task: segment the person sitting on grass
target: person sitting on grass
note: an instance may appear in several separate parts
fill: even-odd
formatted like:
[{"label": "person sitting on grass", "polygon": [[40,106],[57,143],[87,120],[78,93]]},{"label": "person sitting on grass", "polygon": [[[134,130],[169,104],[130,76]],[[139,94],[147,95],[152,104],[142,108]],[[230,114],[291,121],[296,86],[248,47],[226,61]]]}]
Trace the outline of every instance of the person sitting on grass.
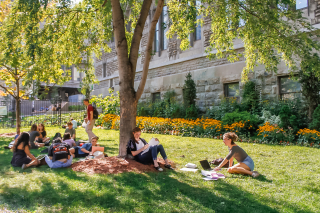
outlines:
[{"label": "person sitting on grass", "polygon": [[[220,170],[229,160],[229,167],[227,171],[230,173],[245,174],[249,175],[255,178],[259,176],[259,174],[257,171],[253,171],[254,167],[254,163],[250,156],[240,147],[236,144],[235,143],[234,141],[236,141],[238,137],[234,132],[228,132],[223,135],[223,141],[225,144],[229,149],[229,153],[226,157],[220,164],[218,167],[214,168],[215,172],[216,171]],[[235,158],[238,162],[239,163],[233,166],[233,158]]]},{"label": "person sitting on grass", "polygon": [[44,143],[50,141],[50,138],[45,136],[47,136],[47,135],[44,124],[40,123],[38,126],[38,132],[41,134],[42,138],[42,142]]},{"label": "person sitting on grass", "polygon": [[77,121],[72,118],[70,118],[70,122],[72,122],[74,130],[75,129],[77,128]]},{"label": "person sitting on grass", "polygon": [[75,140],[77,139],[75,139],[76,135],[76,131],[73,127],[73,123],[72,122],[68,122],[67,125],[67,129],[66,127],[65,133],[69,133],[70,134],[72,139]]},{"label": "person sitting on grass", "polygon": [[28,133],[24,132],[18,137],[18,138],[13,147],[13,156],[11,161],[11,165],[15,167],[22,167],[22,169],[25,169],[31,166],[35,166],[39,164],[40,163],[39,160],[34,157],[30,152],[29,145],[29,141],[30,137]]},{"label": "person sitting on grass", "polygon": [[98,141],[98,137],[94,136],[96,137],[91,138],[91,142],[90,143],[86,143],[81,146],[83,147],[76,146],[70,149],[70,153],[74,155],[75,158],[79,158],[88,156],[88,155],[93,153],[91,153],[92,149],[92,146],[101,146],[96,142]]},{"label": "person sitting on grass", "polygon": [[[127,145],[127,150],[128,154],[132,154],[134,156],[135,160],[141,163],[146,165],[149,164],[154,164],[155,169],[159,171],[163,171],[163,170],[159,165],[157,161],[157,156],[159,152],[165,161],[165,168],[172,169],[173,169],[169,163],[164,149],[162,145],[161,144],[149,147],[149,145],[143,138],[140,138],[141,134],[141,130],[139,127],[135,127],[132,132],[133,134]],[[148,149],[149,148],[149,150],[145,153],[141,153],[145,150]],[[158,138],[154,140],[158,141]]]},{"label": "person sitting on grass", "polygon": [[56,168],[69,167],[72,163],[73,156],[70,153],[69,149],[69,145],[63,142],[62,142],[61,138],[58,138],[54,140],[52,145],[49,147],[48,154],[45,158],[45,160],[47,164],[50,168]]},{"label": "person sitting on grass", "polygon": [[44,145],[44,143],[40,143],[36,142],[38,139],[38,138],[42,139],[42,135],[37,131],[38,128],[36,124],[34,124],[31,126],[31,130],[29,131],[30,137],[29,141],[30,145],[30,149],[38,149],[39,147],[43,147]]},{"label": "person sitting on grass", "polygon": [[71,138],[70,132],[69,134],[68,132],[64,134],[63,139],[63,143],[64,143],[68,144],[69,148],[75,147],[76,145],[75,141],[72,139]]}]

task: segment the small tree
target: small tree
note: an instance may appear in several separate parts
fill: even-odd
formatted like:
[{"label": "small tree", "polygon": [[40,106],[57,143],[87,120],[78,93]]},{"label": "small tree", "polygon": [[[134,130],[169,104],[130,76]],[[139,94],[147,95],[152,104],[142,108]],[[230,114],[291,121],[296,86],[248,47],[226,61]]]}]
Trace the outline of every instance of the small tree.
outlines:
[{"label": "small tree", "polygon": [[320,128],[320,106],[319,104],[315,110],[314,109],[313,117],[312,121],[309,126],[310,129],[314,129],[319,130]]},{"label": "small tree", "polygon": [[301,85],[302,89],[302,93],[306,99],[309,108],[308,112],[308,116],[310,120],[312,119],[312,115],[315,109],[320,103],[320,60],[319,55],[315,54],[311,57],[308,57],[303,60],[301,64],[301,69],[299,72],[299,81]]},{"label": "small tree", "polygon": [[241,101],[244,109],[242,110],[249,111],[256,110],[258,106],[259,102],[259,95],[255,88],[255,84],[253,81],[249,81],[247,82],[246,82],[242,91],[242,99]]},{"label": "small tree", "polygon": [[184,106],[187,108],[191,106],[191,105],[195,105],[196,93],[196,86],[194,81],[190,72],[186,75],[185,85],[184,83],[183,90],[183,98]]}]

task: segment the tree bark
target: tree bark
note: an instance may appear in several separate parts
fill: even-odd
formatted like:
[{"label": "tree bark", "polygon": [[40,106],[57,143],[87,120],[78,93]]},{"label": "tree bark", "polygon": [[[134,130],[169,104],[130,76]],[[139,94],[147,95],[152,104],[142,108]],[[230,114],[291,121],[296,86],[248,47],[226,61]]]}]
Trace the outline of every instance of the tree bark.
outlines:
[{"label": "tree bark", "polygon": [[[120,104],[120,132],[119,157],[125,157],[127,154],[126,147],[127,143],[131,137],[133,128],[136,126],[136,122],[137,104],[141,94],[137,98],[134,86],[134,79],[136,70],[135,70],[137,61],[140,41],[142,37],[142,33],[148,13],[147,7],[151,5],[151,2],[144,2],[142,8],[143,9],[133,36],[133,43],[130,50],[130,54],[128,57],[128,47],[125,34],[124,15],[120,5],[119,0],[112,0],[111,2],[112,6],[113,26],[119,68]],[[153,19],[151,28],[154,31],[149,35],[148,44],[149,44],[146,51],[149,55],[146,56],[146,60],[143,71],[144,79],[140,84],[139,90],[143,91],[149,64],[151,58],[152,44],[154,32],[156,24],[162,11],[164,0],[159,0],[155,15]]]},{"label": "tree bark", "polygon": [[20,97],[19,92],[20,94],[20,89],[19,80],[16,80],[16,88],[17,94],[15,98],[16,104],[16,133],[19,134],[20,134],[21,121],[20,118]]}]

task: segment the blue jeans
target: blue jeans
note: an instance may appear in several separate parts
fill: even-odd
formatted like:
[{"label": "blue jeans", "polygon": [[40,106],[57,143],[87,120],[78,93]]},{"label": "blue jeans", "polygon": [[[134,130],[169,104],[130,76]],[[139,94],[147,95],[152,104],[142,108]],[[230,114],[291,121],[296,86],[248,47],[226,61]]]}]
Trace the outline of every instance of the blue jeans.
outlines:
[{"label": "blue jeans", "polygon": [[60,162],[62,161],[58,161],[52,162],[52,160],[47,156],[46,155],[45,160],[49,167],[53,169],[56,168],[69,167],[72,163],[73,156],[71,154],[70,159],[68,159],[66,163]]},{"label": "blue jeans", "polygon": [[166,154],[162,145],[160,144],[161,145],[151,146],[149,147],[149,151],[143,154],[139,153],[136,157],[135,159],[139,162],[143,164],[153,164],[153,160],[157,160],[157,156],[159,152],[165,161],[167,158]]}]

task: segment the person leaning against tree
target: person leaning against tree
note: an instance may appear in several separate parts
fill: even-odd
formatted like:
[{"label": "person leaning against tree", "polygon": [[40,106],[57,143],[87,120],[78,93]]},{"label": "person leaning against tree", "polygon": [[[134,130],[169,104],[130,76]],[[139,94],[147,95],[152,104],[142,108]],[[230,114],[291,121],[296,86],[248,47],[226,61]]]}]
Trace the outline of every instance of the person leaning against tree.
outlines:
[{"label": "person leaning against tree", "polygon": [[[228,172],[230,173],[245,174],[250,175],[255,178],[259,176],[259,174],[257,171],[253,171],[254,167],[254,163],[250,156],[239,146],[233,142],[237,140],[238,136],[233,132],[228,132],[223,135],[223,141],[225,144],[229,149],[229,153],[226,157],[220,164],[219,166],[214,168],[215,172],[216,171],[220,170],[229,160],[229,165]],[[239,163],[233,166],[233,158],[235,158],[238,162]]]},{"label": "person leaning against tree", "polygon": [[89,99],[84,99],[83,102],[84,104],[87,108],[87,117],[85,119],[86,124],[86,128],[85,128],[88,135],[89,141],[90,142],[91,142],[90,139],[94,137],[97,137],[92,131],[95,123],[95,119],[93,119],[93,112],[94,110],[92,105],[90,104],[89,103]]}]

